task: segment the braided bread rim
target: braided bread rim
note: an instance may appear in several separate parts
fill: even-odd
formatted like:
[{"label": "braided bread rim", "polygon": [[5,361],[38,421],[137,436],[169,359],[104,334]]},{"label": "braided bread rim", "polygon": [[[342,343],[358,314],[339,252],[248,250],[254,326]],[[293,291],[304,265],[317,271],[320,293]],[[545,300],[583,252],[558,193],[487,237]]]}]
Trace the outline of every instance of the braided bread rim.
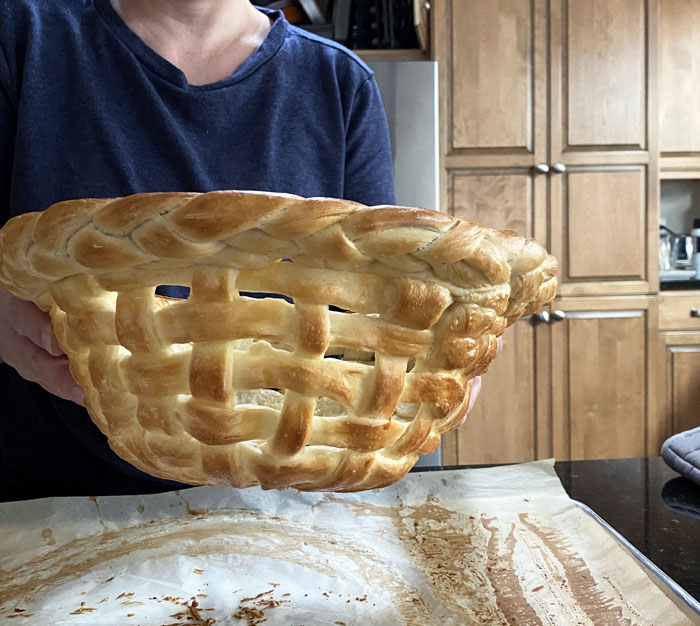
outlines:
[{"label": "braided bread rim", "polygon": [[[147,270],[166,269],[203,264],[220,264],[232,267],[258,266],[284,257],[311,267],[380,273],[388,278],[407,275],[448,288],[458,302],[482,292],[485,300],[493,291],[509,285],[509,305],[518,298],[517,282],[523,275],[542,266],[548,280],[554,280],[558,263],[534,239],[522,237],[513,231],[499,231],[432,210],[390,206],[369,207],[350,201],[248,191],[216,191],[201,194],[185,192],[136,194],[116,199],[83,199],[58,202],[43,212],[28,213],[12,218],[0,232],[0,283],[21,298],[39,301],[51,283],[78,273],[89,273],[97,276],[137,268]],[[296,255],[291,248],[261,251],[259,241],[238,243],[247,256],[230,261],[221,254],[230,239],[237,243],[241,236],[258,231],[291,244],[298,242]],[[511,318],[534,312],[542,303],[534,301],[521,311],[505,309],[497,312]],[[395,270],[394,260],[408,257],[416,271]],[[333,247],[316,239],[327,228],[332,228]],[[154,231],[160,236],[160,243],[149,243]]]}]

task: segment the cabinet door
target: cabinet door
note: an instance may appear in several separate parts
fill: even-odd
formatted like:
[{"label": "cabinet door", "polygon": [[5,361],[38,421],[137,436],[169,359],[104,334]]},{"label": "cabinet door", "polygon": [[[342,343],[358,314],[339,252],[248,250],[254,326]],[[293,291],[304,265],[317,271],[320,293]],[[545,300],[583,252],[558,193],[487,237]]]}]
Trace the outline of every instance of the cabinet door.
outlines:
[{"label": "cabinet door", "polygon": [[[647,70],[648,62],[647,0],[551,0],[551,153],[553,161],[607,163],[620,162],[641,162],[647,148]],[[584,160],[578,160],[572,153],[578,153]]]},{"label": "cabinet door", "polygon": [[[549,353],[545,343],[548,337],[547,329],[536,324],[533,318],[520,321],[505,332],[503,350],[483,378],[483,387],[477,404],[461,428],[443,436],[442,458],[444,464],[523,462],[548,455],[547,406],[537,407],[538,387],[546,383],[538,372],[546,372]],[[526,235],[533,235],[544,221],[546,212],[546,180],[541,177],[533,177],[527,169],[504,169],[500,170],[459,170],[449,172],[449,211],[461,219],[477,221],[498,229],[511,229]]]},{"label": "cabinet door", "polygon": [[647,260],[646,248],[653,228],[653,211],[648,210],[647,193],[647,166],[570,167],[565,173],[550,176],[551,200],[551,252],[560,260],[559,295],[610,295],[624,293],[648,293],[650,289],[651,254]]},{"label": "cabinet door", "polygon": [[700,109],[697,105],[700,100],[700,12],[697,0],[663,0],[660,5],[660,65],[659,69],[660,147],[661,153],[695,153],[700,160]]},{"label": "cabinet door", "polygon": [[461,428],[443,435],[442,464],[481,464],[523,462],[549,456],[548,450],[538,447],[538,420],[536,358],[537,332],[547,332],[545,327],[536,325],[532,317],[518,322],[507,330],[503,337],[503,350],[482,377],[482,389],[477,402]]},{"label": "cabinet door", "polygon": [[664,346],[663,356],[665,375],[663,379],[665,383],[665,413],[666,437],[679,432],[700,426],[700,333],[663,333],[662,338]]},{"label": "cabinet door", "polygon": [[443,145],[447,156],[455,160],[446,164],[450,167],[477,164],[485,166],[502,164],[531,165],[546,157],[546,100],[547,78],[546,55],[546,0],[452,0],[433,4],[436,23],[435,48],[440,70],[443,129]]},{"label": "cabinet door", "polygon": [[546,203],[547,183],[546,176],[535,175],[527,168],[491,168],[487,169],[469,169],[449,170],[447,177],[448,196],[447,211],[460,219],[476,221],[492,228],[513,230],[524,236],[533,236],[546,245]]},{"label": "cabinet door", "polygon": [[565,319],[551,323],[552,365],[552,414],[553,444],[555,459],[566,460],[641,457],[647,453],[647,439],[648,419],[655,400],[651,393],[652,367],[654,363],[650,350],[652,346],[651,331],[656,328],[655,303],[652,299],[621,299],[597,300],[581,298],[562,300],[555,305],[565,313]]}]

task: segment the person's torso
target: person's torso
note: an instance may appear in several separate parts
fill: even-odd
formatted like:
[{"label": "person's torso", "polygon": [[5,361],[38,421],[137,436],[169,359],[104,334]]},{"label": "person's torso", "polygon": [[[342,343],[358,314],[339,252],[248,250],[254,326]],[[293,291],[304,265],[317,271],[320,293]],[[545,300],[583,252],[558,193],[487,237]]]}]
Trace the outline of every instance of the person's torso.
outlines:
[{"label": "person's torso", "polygon": [[[0,137],[0,207],[0,226],[13,215],[45,209],[55,202],[82,197],[114,197],[145,191],[201,191],[232,189],[284,192],[307,196],[344,197],[369,204],[392,203],[393,191],[386,125],[379,116],[375,145],[348,146],[348,127],[355,127],[353,100],[372,73],[353,55],[289,26],[279,14],[262,47],[227,80],[201,87],[189,87],[182,73],[146,46],[121,20],[107,0],[0,0],[0,98],[6,93],[11,108],[0,109],[15,115],[16,128]],[[126,493],[139,489],[173,488],[171,484],[143,475],[116,456],[81,407],[57,398],[19,377],[10,367],[0,364],[0,382],[13,390],[14,409],[0,424],[0,477],[19,467],[20,494],[91,493]],[[349,152],[363,167],[352,193],[347,192],[346,172]],[[0,118],[0,132],[13,125]],[[33,493],[26,488],[32,480],[37,486]],[[362,138],[373,133],[362,127]]]},{"label": "person's torso", "polygon": [[57,201],[81,197],[111,197],[146,191],[204,191],[220,189],[245,189],[293,193],[304,196],[343,197],[346,129],[354,92],[371,74],[364,64],[335,46],[310,37],[291,27],[278,15],[263,45],[230,79],[200,87],[189,86],[183,74],[145,45],[121,20],[108,1],[57,0],[52,8],[39,1],[32,11],[24,5],[25,39],[12,47],[21,53],[9,63],[16,82],[17,125],[11,188],[11,215],[45,208]]}]

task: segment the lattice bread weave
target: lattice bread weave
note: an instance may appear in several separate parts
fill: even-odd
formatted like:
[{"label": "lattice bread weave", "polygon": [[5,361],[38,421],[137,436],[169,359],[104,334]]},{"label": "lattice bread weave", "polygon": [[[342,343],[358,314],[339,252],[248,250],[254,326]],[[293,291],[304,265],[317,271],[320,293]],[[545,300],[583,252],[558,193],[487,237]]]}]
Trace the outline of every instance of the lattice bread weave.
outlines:
[{"label": "lattice bread weave", "polygon": [[[233,191],[229,192],[140,194],[118,199],[87,199],[57,203],[42,213],[29,213],[11,219],[0,232],[0,284],[49,312],[60,345],[69,357],[72,373],[85,392],[87,410],[118,455],[147,473],[188,483],[348,491],[385,486],[403,477],[419,456],[437,448],[440,434],[463,423],[473,378],[484,371],[495,355],[498,335],[523,315],[533,313],[555,297],[557,263],[536,241],[431,211],[394,207],[369,207],[340,200]],[[157,284],[190,285],[190,298],[178,301],[155,296]],[[240,291],[284,294],[294,300],[245,297]]]}]

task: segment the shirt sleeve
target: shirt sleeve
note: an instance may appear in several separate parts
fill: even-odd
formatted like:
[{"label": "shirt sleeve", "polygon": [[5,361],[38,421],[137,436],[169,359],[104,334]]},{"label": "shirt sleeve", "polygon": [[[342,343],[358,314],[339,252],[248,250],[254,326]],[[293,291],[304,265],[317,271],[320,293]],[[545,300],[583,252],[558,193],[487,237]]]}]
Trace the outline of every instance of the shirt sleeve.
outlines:
[{"label": "shirt sleeve", "polygon": [[10,97],[10,74],[4,51],[0,47],[0,227],[10,218],[10,201],[11,191],[10,187],[11,181],[16,124],[16,112]]},{"label": "shirt sleeve", "polygon": [[395,204],[395,198],[392,159],[389,132],[385,113],[376,82],[373,75],[362,84],[355,95],[347,128],[346,139],[344,194],[345,199],[356,201],[367,205]]}]

